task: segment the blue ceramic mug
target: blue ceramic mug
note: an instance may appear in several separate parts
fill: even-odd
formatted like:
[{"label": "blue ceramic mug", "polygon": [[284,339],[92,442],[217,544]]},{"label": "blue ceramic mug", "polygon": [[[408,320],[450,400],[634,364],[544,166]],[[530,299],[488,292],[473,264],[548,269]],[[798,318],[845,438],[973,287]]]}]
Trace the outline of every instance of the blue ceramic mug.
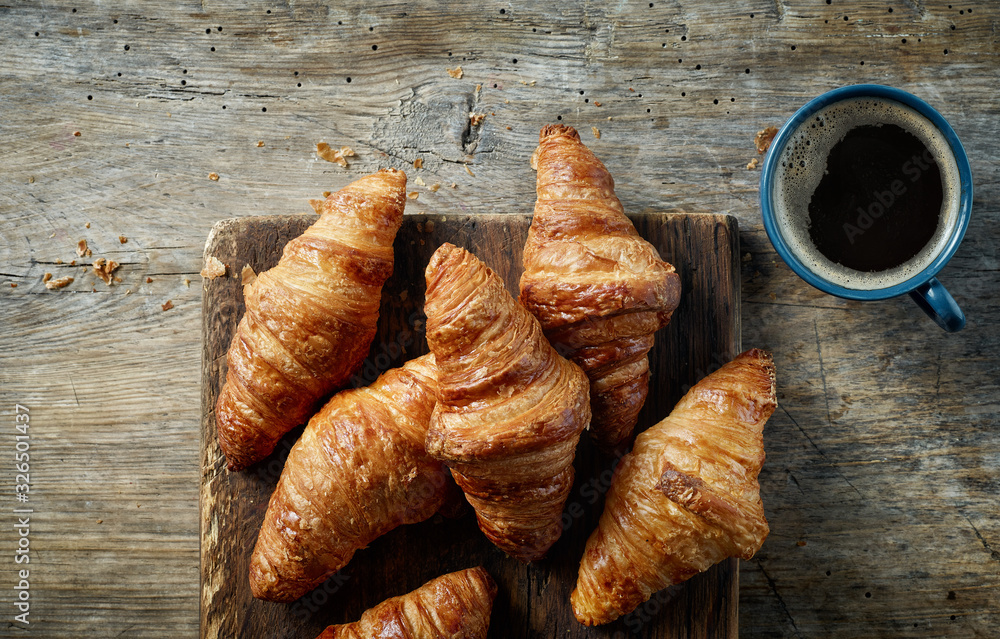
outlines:
[{"label": "blue ceramic mug", "polygon": [[[927,103],[900,89],[878,85],[852,85],[830,91],[805,104],[781,127],[766,155],[760,183],[761,210],[766,231],[778,254],[796,274],[813,286],[829,294],[853,300],[881,300],[907,293],[937,324],[949,332],[963,329],[966,316],[936,276],[957,250],[968,225],[973,197],[972,174],[964,148],[948,122]],[[852,270],[820,251],[811,235],[810,199],[827,170],[826,156],[851,128],[868,124],[879,126],[895,123],[921,140],[927,162],[932,156],[942,181],[942,206],[931,238],[916,254],[903,263],[881,271]],[[870,198],[870,205],[852,208],[843,227],[847,241],[879,222],[895,198],[891,191],[875,191]],[[892,182],[893,193],[903,193],[927,165],[917,155],[899,167],[901,178]]]}]

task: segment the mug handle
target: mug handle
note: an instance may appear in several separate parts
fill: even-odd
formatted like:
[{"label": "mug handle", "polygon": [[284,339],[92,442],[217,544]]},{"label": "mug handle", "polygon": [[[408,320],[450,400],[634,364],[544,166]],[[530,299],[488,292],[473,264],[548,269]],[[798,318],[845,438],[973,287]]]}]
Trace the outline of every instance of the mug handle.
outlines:
[{"label": "mug handle", "polygon": [[933,277],[909,293],[911,297],[919,307],[923,310],[943,329],[949,332],[957,332],[964,328],[966,321],[965,315],[954,299],[937,278]]}]

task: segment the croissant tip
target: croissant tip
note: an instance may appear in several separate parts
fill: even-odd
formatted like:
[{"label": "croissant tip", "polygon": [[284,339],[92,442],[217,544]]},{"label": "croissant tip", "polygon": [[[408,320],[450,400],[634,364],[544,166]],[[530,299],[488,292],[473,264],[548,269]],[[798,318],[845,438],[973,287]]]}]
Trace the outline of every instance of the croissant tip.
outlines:
[{"label": "croissant tip", "polygon": [[539,139],[541,141],[548,137],[559,135],[563,135],[578,142],[580,139],[579,133],[573,127],[559,124],[554,125],[547,125],[542,128],[540,132]]}]

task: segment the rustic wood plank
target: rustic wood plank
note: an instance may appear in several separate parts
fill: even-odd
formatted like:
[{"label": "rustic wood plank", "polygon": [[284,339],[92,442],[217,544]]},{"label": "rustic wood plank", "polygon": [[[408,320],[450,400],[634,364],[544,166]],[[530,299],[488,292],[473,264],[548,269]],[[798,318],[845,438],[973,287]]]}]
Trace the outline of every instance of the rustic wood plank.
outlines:
[{"label": "rustic wood plank", "polygon": [[[397,529],[370,545],[325,584],[290,606],[253,600],[247,577],[250,557],[264,513],[288,451],[301,432],[299,428],[284,439],[273,456],[242,473],[229,473],[216,439],[214,404],[225,379],[225,354],[244,308],[239,276],[208,281],[203,301],[202,480],[202,636],[314,637],[327,625],[356,619],[366,609],[391,596],[407,592],[442,573],[483,564],[500,584],[491,637],[614,637],[631,630],[645,637],[737,637],[738,562],[730,559],[681,586],[668,589],[619,622],[597,629],[587,629],[575,621],[568,603],[583,546],[596,524],[616,459],[599,456],[588,439],[581,445],[575,462],[577,477],[563,516],[566,529],[546,560],[530,567],[510,559],[480,535],[470,508],[454,522],[437,516],[424,523]],[[651,392],[637,428],[643,429],[665,417],[687,387],[737,354],[739,337],[738,229],[732,217],[651,214],[632,217],[638,229],[668,261],[678,260],[682,286],[681,305],[651,353]],[[445,240],[467,248],[489,264],[514,292],[521,272],[521,251],[531,218],[520,216],[434,216],[407,216],[395,242],[396,271],[384,287],[378,333],[368,358],[351,384],[370,384],[378,373],[428,351],[423,332],[424,267],[435,249]],[[276,264],[284,244],[316,219],[312,216],[227,219],[214,227],[204,250],[238,272],[248,263],[257,273]]]},{"label": "rustic wood plank", "polygon": [[[741,0],[735,2],[505,3],[475,7],[426,2],[248,3],[73,3],[25,0],[0,6],[3,104],[0,123],[0,412],[21,400],[39,411],[37,478],[39,573],[31,632],[38,636],[196,636],[198,629],[198,450],[199,272],[205,236],[216,221],[234,216],[307,213],[306,200],[384,165],[406,168],[420,199],[408,203],[411,213],[530,213],[534,181],[526,162],[541,126],[557,120],[577,127],[615,176],[628,211],[713,211],[738,217],[741,227],[744,343],[774,350],[783,396],[766,441],[765,502],[773,534],[741,574],[741,633],[747,637],[990,636],[1000,622],[1000,584],[997,576],[1000,409],[997,386],[1000,171],[996,93],[1000,7],[986,0],[957,4],[937,0],[881,3]],[[969,152],[976,185],[973,219],[963,245],[941,276],[970,318],[961,335],[941,334],[904,299],[862,305],[825,296],[804,285],[777,259],[760,225],[756,171],[746,170],[755,131],[782,122],[809,97],[853,81],[899,85],[928,100],[951,121]],[[121,263],[122,284],[111,288],[70,265],[79,238]],[[314,144],[323,140],[353,146],[360,153],[348,170],[313,158]],[[78,278],[67,290],[48,292],[40,282],[45,272]],[[0,583],[12,583],[14,564],[0,559]],[[469,110],[488,114],[479,128],[465,127]],[[12,590],[0,587],[0,610],[10,610]],[[444,71],[460,63],[466,75],[456,80]],[[12,530],[3,525],[0,545],[10,547]],[[0,475],[13,482],[13,470],[0,460]]]}]

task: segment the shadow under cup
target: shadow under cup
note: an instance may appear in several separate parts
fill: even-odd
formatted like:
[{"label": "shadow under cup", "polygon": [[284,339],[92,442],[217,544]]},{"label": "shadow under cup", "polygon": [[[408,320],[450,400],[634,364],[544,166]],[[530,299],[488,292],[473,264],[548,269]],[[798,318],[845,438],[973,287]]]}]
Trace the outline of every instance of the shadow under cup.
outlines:
[{"label": "shadow under cup", "polygon": [[[970,220],[972,197],[972,179],[968,158],[956,134],[944,118],[925,102],[902,90],[879,85],[852,85],[828,92],[807,103],[786,122],[775,137],[766,156],[760,183],[761,209],[766,232],[779,255],[797,275],[819,290],[847,299],[878,300],[909,293],[916,303],[945,330],[956,331],[965,326],[965,316],[953,298],[935,277],[957,250]],[[918,139],[934,159],[941,176],[942,204],[933,236],[914,255],[900,264],[880,270],[854,270],[825,256],[810,236],[809,202],[827,170],[826,159],[832,149],[851,129],[868,124],[895,124]],[[894,201],[892,192],[872,193],[871,201],[844,216],[846,238],[852,240],[879,222],[879,218]],[[916,163],[902,165],[913,176],[923,166],[915,156]],[[893,181],[893,186],[904,192],[910,180]]]}]

